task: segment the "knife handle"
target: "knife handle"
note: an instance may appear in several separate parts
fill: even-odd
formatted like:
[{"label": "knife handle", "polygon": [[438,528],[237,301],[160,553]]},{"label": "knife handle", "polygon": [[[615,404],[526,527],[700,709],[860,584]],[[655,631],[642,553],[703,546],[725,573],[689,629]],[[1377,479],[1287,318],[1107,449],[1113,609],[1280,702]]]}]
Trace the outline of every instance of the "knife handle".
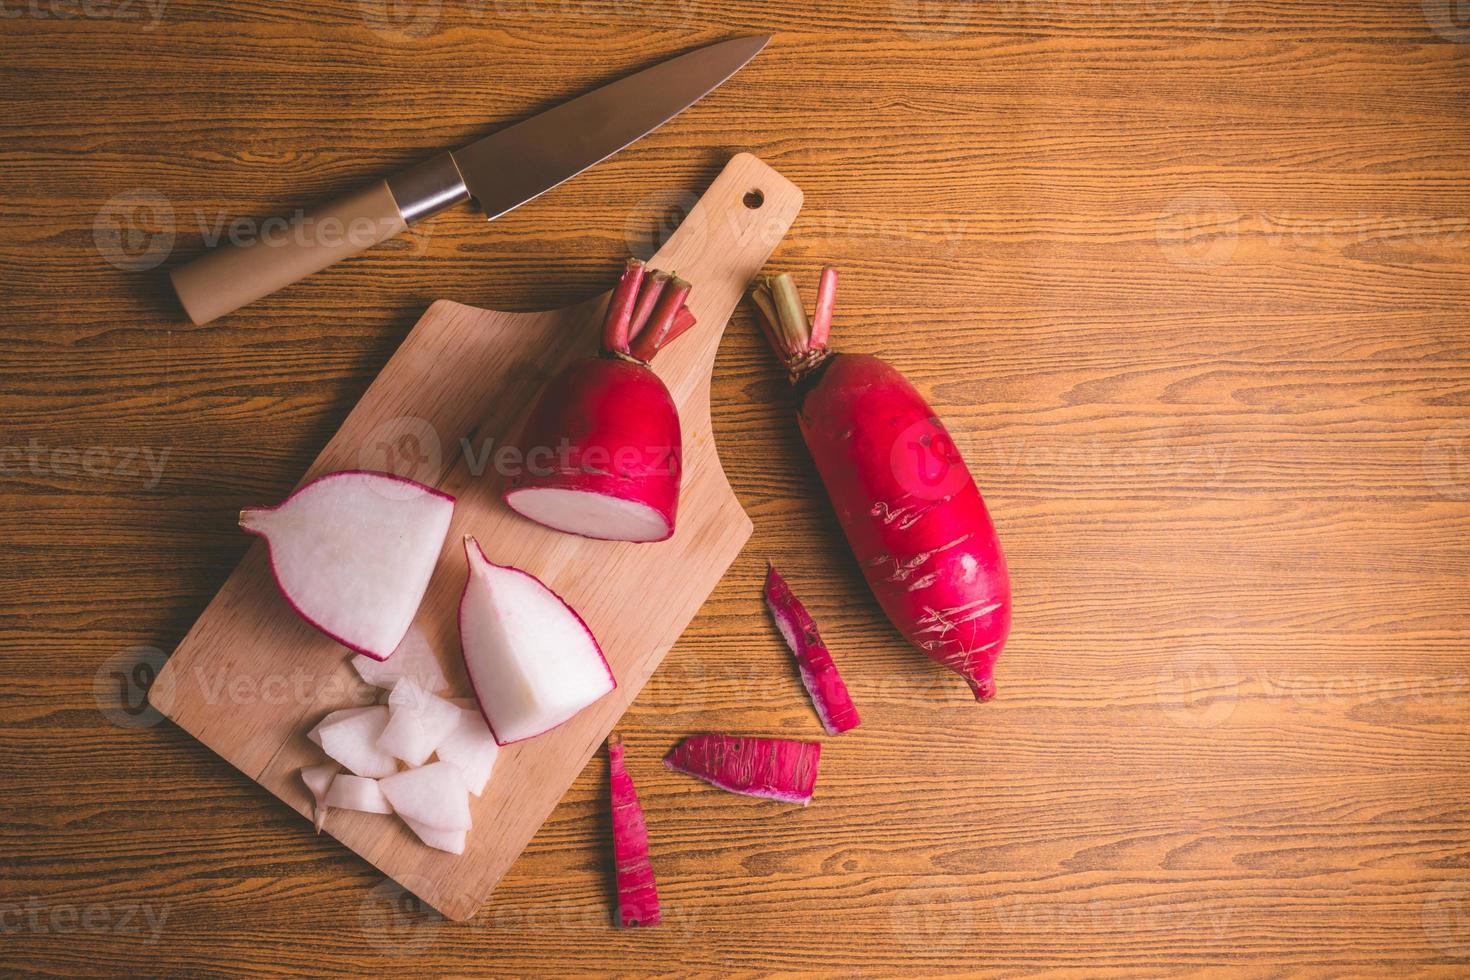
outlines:
[{"label": "knife handle", "polygon": [[407,225],[386,180],[305,212],[273,229],[270,222],[263,223],[259,233],[248,241],[220,246],[169,273],[173,286],[190,321],[200,326],[402,232]]}]

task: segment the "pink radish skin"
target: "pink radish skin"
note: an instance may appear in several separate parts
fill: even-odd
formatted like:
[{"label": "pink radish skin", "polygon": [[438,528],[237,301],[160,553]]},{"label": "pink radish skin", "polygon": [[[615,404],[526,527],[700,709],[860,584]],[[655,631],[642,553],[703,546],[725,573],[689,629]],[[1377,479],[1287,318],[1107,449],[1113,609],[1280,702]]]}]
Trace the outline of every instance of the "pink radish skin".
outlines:
[{"label": "pink radish skin", "polygon": [[630,259],[607,310],[600,355],[575,361],[546,386],[522,428],[518,441],[524,464],[504,491],[505,502],[520,515],[554,529],[598,539],[644,542],[662,541],[673,535],[681,479],[682,441],[677,409],[663,381],[647,364],[657,352],[694,323],[685,301],[690,285],[658,271],[645,279],[643,263]]},{"label": "pink radish skin", "polygon": [[774,566],[769,566],[764,591],[765,600],[779,630],[797,661],[801,677],[823,726],[829,735],[836,735],[859,726],[860,718],[839,672],[821,637],[816,624],[803,605],[793,594]]},{"label": "pink radish skin", "polygon": [[752,738],[719,734],[704,734],[688,737],[665,757],[664,764],[671,769],[694,776],[722,789],[738,794],[806,805],[811,801],[817,778],[821,744],[780,739]]},{"label": "pink radish skin", "polygon": [[808,328],[789,276],[778,277],[756,291],[755,300],[766,334],[794,378],[799,426],[850,545],[870,587],[890,620],[908,641],[932,659],[964,677],[978,702],[991,699],[996,693],[993,671],[1012,624],[1010,582],[1001,546],[979,490],[947,431],[925,400],[897,370],[872,355],[834,353],[813,339],[831,312],[837,273],[824,270],[816,324]]},{"label": "pink radish skin", "polygon": [[242,509],[239,521],[242,530],[266,539],[274,578],[285,601],[302,619],[348,649],[377,661],[385,661],[403,640],[426,590],[452,516],[455,498],[424,485],[393,474],[347,469],[308,481],[276,507]]},{"label": "pink radish skin", "polygon": [[634,784],[625,767],[623,746],[618,736],[612,736],[608,743],[615,870],[618,894],[618,924],[624,928],[657,926],[662,919],[654,874],[649,857],[646,824]]},{"label": "pink radish skin", "polygon": [[568,603],[534,576],[522,570],[489,562],[473,537],[464,538],[469,572],[459,610],[461,646],[466,668],[477,703],[499,746],[537,736],[569,720],[584,708],[616,688],[616,679],[589,627]]}]

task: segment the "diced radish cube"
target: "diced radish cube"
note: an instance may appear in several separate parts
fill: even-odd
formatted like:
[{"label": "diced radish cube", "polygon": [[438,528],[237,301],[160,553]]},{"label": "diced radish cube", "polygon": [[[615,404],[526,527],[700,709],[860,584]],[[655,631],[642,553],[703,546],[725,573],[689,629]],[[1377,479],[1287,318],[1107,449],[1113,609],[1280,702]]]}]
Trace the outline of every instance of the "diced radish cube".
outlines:
[{"label": "diced radish cube", "polygon": [[468,792],[457,769],[445,762],[436,762],[425,766],[397,773],[382,779],[379,785],[393,809],[404,818],[438,830],[453,831],[468,831],[472,825],[468,802]]},{"label": "diced radish cube", "polygon": [[397,772],[398,766],[393,756],[379,749],[376,744],[389,720],[389,708],[375,705],[353,711],[349,716],[318,727],[319,743],[327,755],[358,776],[374,778],[390,776]]},{"label": "diced radish cube", "polygon": [[452,703],[428,692],[410,677],[403,677],[396,684],[389,698],[390,720],[377,741],[377,747],[413,766],[424,765],[439,745],[460,723],[461,709]]},{"label": "diced radish cube", "polygon": [[377,780],[343,773],[335,777],[327,794],[326,802],[329,806],[371,813],[393,813],[392,808],[383,794]]}]

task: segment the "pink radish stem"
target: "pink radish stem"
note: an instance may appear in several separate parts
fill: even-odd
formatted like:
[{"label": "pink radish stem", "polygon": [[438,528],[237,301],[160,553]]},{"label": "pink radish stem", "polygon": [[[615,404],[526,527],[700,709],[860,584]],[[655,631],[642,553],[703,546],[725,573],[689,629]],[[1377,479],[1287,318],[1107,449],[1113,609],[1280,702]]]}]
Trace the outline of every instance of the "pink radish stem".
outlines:
[{"label": "pink radish stem", "polygon": [[779,630],[796,658],[801,677],[823,726],[829,735],[836,735],[860,725],[860,718],[830,653],[821,638],[816,624],[803,605],[793,594],[774,566],[769,566],[764,591],[765,599]]},{"label": "pink radish stem", "polygon": [[688,737],[664,758],[667,767],[696,777],[733,793],[807,805],[811,800],[817,777],[821,744],[779,739],[751,738],[721,734],[702,734]]},{"label": "pink radish stem", "polygon": [[690,291],[690,284],[674,276],[661,294],[648,322],[637,336],[631,350],[632,355],[642,361],[649,361],[667,343],[668,335]]},{"label": "pink radish stem", "polygon": [[627,354],[629,349],[629,332],[634,308],[645,271],[644,263],[635,258],[628,258],[624,271],[612,295],[604,322],[602,343],[605,350]]},{"label": "pink radish stem", "polygon": [[629,329],[629,339],[637,339],[652,314],[656,303],[672,277],[667,273],[656,270],[646,277],[633,314]]},{"label": "pink radish stem", "polygon": [[662,921],[655,878],[649,857],[646,824],[638,799],[635,786],[625,767],[623,746],[620,738],[614,734],[607,742],[610,775],[614,854],[618,901],[618,924],[624,928],[656,926]]},{"label": "pink radish stem", "polygon": [[811,324],[810,348],[826,348],[834,308],[837,282],[837,269],[832,266],[825,266],[821,272],[817,294],[816,305]]}]

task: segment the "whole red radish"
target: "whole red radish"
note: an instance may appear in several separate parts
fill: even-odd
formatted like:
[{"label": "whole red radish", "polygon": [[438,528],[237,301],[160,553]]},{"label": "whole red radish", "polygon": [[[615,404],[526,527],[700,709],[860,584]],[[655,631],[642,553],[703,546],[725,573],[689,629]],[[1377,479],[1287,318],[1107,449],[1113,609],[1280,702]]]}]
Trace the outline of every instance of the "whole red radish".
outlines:
[{"label": "whole red radish", "polygon": [[810,322],[789,274],[763,281],[752,294],[766,338],[787,367],[795,388],[799,426],[846,536],[869,585],[888,617],[907,640],[935,661],[965,677],[979,702],[995,696],[993,669],[1011,626],[1011,594],[1006,564],[993,524],[970,472],[943,425],[925,400],[897,370],[873,355],[831,352],[827,342],[835,299],[836,269],[829,267],[822,271],[815,312]]},{"label": "whole red radish", "polygon": [[555,529],[601,539],[642,542],[665,540],[673,534],[681,479],[681,433],[677,409],[664,383],[647,364],[660,349],[694,325],[694,317],[685,304],[691,285],[657,270],[646,276],[643,262],[630,258],[607,309],[599,354],[574,362],[546,386],[519,435],[524,467],[504,492],[506,503],[523,516]]}]

